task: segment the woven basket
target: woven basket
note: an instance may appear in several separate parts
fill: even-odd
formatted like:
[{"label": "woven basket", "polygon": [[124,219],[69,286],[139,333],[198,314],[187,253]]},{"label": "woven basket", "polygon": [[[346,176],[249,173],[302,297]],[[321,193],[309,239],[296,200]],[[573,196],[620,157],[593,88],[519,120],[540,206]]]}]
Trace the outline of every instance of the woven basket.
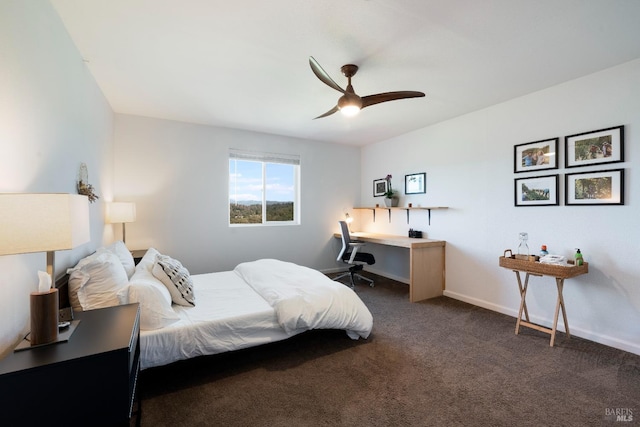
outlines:
[{"label": "woven basket", "polygon": [[547,264],[528,260],[516,259],[514,255],[507,256],[507,253],[511,254],[511,250],[505,250],[504,256],[499,257],[499,266],[505,268],[515,271],[523,271],[531,274],[552,276],[558,278],[569,278],[588,273],[588,263],[584,262],[582,266],[568,265]]}]

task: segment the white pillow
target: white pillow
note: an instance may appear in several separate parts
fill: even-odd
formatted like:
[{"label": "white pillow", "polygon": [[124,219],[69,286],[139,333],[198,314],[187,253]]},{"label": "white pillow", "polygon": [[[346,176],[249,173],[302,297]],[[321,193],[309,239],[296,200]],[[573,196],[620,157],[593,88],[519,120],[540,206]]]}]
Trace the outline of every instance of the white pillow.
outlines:
[{"label": "white pillow", "polygon": [[71,291],[71,283],[73,280],[75,288],[79,283],[79,289],[77,289],[77,298],[82,310],[88,310],[118,305],[119,301],[117,293],[120,289],[126,286],[128,282],[128,278],[125,270],[117,256],[109,252],[105,252],[98,255],[90,261],[83,264],[79,269],[75,269],[71,272],[69,282]]},{"label": "white pillow", "polygon": [[178,261],[168,256],[160,254],[156,256],[156,261],[153,266],[152,270],[152,274],[162,282],[166,287],[171,295],[172,301],[178,305],[187,306],[195,306],[195,296],[193,290],[193,282],[187,269]]},{"label": "white pillow", "polygon": [[74,310],[81,311],[82,307],[78,298],[78,290],[85,284],[88,279],[85,274],[73,274],[74,271],[79,271],[83,266],[88,264],[97,258],[99,254],[98,253],[94,253],[80,260],[73,268],[68,268],[66,273],[70,275],[68,282],[68,292],[70,304]]},{"label": "white pillow", "polygon": [[100,255],[96,252],[93,253],[79,260],[76,265],[72,268],[67,269],[67,273],[69,274],[74,270],[78,269],[94,260]]},{"label": "white pillow", "polygon": [[166,288],[158,281],[157,285],[146,281],[136,281],[135,283],[131,283],[117,294],[121,304],[132,303],[139,303],[140,307],[140,324],[141,330],[150,330],[159,329],[170,325],[181,319],[173,310],[170,305],[167,305],[161,290],[166,291]]},{"label": "white pillow", "polygon": [[117,241],[106,247],[98,249],[99,253],[106,251],[110,252],[116,255],[120,260],[127,274],[128,278],[131,278],[135,271],[135,263],[133,257],[131,253],[127,248],[123,241]]},{"label": "white pillow", "polygon": [[140,303],[140,317],[141,329],[146,330],[158,329],[172,324],[180,319],[171,306],[171,296],[165,286],[157,279],[152,275],[150,270],[144,266],[141,269],[139,263],[134,274],[129,282],[129,285],[123,289],[118,294],[118,298],[121,304],[130,303]]},{"label": "white pillow", "polygon": [[156,256],[160,253],[154,248],[149,248],[143,257],[140,261],[136,266],[136,272],[141,269],[145,269],[151,272],[152,267],[155,262]]}]

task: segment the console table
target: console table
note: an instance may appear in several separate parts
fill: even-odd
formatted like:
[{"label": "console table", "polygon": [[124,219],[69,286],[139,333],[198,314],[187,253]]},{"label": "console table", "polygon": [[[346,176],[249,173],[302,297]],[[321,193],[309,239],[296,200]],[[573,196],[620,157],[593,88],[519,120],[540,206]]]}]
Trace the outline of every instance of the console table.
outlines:
[{"label": "console table", "polygon": [[[445,288],[445,241],[422,238],[411,238],[404,236],[362,232],[353,232],[349,234],[352,239],[382,245],[400,247],[409,249],[410,277],[410,302],[416,302],[442,295]],[[341,233],[335,233],[334,237],[341,239]]]},{"label": "console table", "polygon": [[[510,257],[505,256],[499,257],[499,265],[504,268],[510,269],[515,272],[521,299],[515,331],[516,336],[518,334],[521,326],[525,326],[551,335],[550,342],[551,348],[554,344],[559,314],[561,309],[567,337],[570,338],[570,333],[563,296],[563,288],[565,279],[574,277],[588,273],[588,263],[579,266],[573,265],[565,265],[545,264],[540,262],[517,259]],[[526,294],[530,276],[550,276],[555,278],[558,294],[552,328],[547,328],[530,322],[526,302]],[[522,283],[520,273],[522,272],[526,273],[524,284]]]},{"label": "console table", "polygon": [[76,317],[80,322],[68,341],[15,352],[0,360],[0,395],[2,399],[2,425],[58,425],[73,426],[129,424],[136,391],[136,383],[139,370],[139,308],[137,303],[76,313]]}]

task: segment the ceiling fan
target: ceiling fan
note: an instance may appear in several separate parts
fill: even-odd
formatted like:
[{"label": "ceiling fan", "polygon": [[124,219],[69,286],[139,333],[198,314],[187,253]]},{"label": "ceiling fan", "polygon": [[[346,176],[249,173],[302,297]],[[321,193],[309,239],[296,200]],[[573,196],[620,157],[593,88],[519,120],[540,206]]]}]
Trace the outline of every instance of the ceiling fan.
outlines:
[{"label": "ceiling fan", "polygon": [[325,113],[315,118],[322,118],[330,115],[340,110],[345,116],[352,116],[356,114],[363,108],[379,103],[402,99],[421,97],[425,96],[424,92],[410,91],[404,91],[388,92],[360,97],[355,93],[351,83],[351,78],[358,72],[358,65],[346,64],[341,67],[342,74],[349,80],[346,89],[343,89],[336,83],[332,79],[313,57],[309,57],[309,63],[314,74],[325,84],[344,94],[338,100],[337,105]]}]

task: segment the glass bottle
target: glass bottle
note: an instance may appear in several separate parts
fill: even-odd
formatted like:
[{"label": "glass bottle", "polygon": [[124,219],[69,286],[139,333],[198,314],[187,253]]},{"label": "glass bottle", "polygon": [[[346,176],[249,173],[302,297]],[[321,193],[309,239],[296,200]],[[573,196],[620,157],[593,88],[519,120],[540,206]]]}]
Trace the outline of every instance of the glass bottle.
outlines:
[{"label": "glass bottle", "polygon": [[529,249],[527,241],[528,241],[528,233],[526,232],[520,232],[519,235],[520,243],[517,250],[517,254],[520,255],[526,256],[528,259],[529,253]]}]

